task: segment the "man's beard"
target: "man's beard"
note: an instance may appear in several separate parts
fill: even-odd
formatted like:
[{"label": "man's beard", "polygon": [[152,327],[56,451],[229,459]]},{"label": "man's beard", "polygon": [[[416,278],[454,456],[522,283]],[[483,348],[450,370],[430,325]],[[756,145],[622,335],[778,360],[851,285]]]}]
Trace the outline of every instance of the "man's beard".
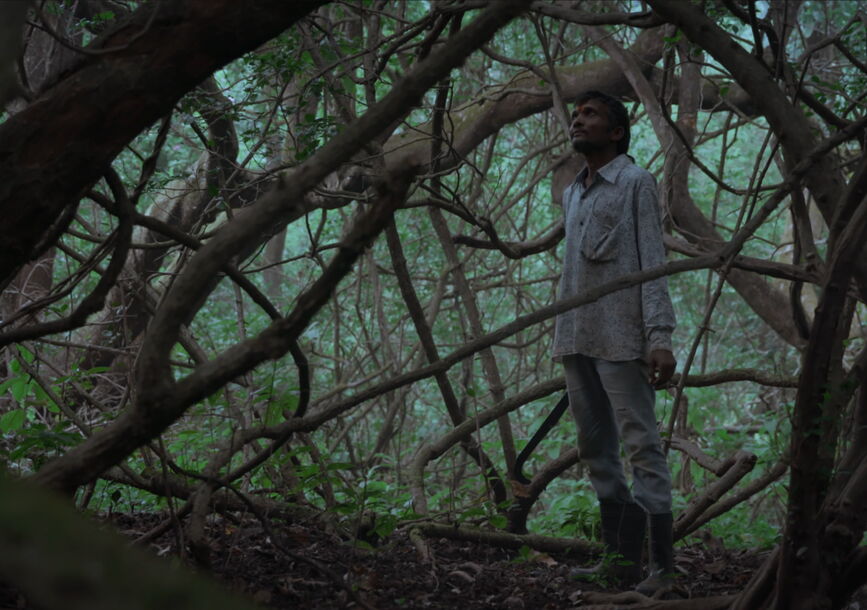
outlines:
[{"label": "man's beard", "polygon": [[588,140],[572,140],[571,144],[573,148],[576,152],[584,154],[589,153],[595,152],[601,150],[605,148],[605,146],[599,143],[587,141]]}]

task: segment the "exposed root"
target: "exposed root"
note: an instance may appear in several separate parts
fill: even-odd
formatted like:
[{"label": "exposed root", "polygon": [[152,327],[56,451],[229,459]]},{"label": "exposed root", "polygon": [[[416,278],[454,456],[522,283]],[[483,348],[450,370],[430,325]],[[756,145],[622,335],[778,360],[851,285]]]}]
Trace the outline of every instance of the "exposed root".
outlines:
[{"label": "exposed root", "polygon": [[601,545],[587,540],[577,539],[558,538],[531,534],[516,534],[467,526],[454,526],[446,524],[424,523],[418,526],[419,531],[428,537],[438,537],[456,540],[461,540],[497,546],[502,548],[517,549],[525,546],[541,552],[585,556],[597,552],[601,549]]}]

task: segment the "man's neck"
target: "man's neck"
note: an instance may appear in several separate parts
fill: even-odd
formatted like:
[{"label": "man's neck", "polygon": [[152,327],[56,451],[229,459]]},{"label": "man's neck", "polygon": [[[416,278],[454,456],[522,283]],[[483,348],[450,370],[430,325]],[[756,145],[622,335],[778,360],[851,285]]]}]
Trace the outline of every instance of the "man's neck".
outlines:
[{"label": "man's neck", "polygon": [[589,187],[595,179],[597,172],[611,161],[619,155],[614,147],[610,147],[601,150],[584,153],[588,171],[585,180],[584,187]]}]

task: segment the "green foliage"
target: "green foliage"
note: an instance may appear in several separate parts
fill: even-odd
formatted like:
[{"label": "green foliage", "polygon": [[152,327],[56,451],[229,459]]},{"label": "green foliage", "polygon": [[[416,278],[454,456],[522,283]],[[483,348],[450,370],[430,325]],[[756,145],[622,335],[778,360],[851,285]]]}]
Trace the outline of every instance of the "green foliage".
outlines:
[{"label": "green foliage", "polygon": [[0,460],[10,469],[21,474],[33,472],[50,459],[65,452],[68,448],[77,444],[81,438],[80,433],[73,430],[61,415],[61,409],[52,396],[63,396],[65,384],[75,380],[87,387],[87,378],[101,370],[96,368],[53,379],[50,388],[51,396],[23,365],[36,369],[39,365],[38,355],[19,344],[15,349],[17,356],[7,359],[7,378],[0,383],[0,399],[8,399],[10,406],[0,416],[0,434],[2,438],[0,445]]},{"label": "green foliage", "polygon": [[326,116],[319,118],[309,113],[304,115],[303,119],[298,126],[298,146],[296,152],[296,158],[299,162],[304,160],[316,151],[321,145],[325,141],[336,134],[338,130],[338,125],[334,117]]},{"label": "green foliage", "polygon": [[[780,542],[783,533],[781,515],[772,513],[767,515],[762,509],[762,504],[758,503],[754,505],[746,504],[740,505],[711,522],[708,526],[712,535],[722,540],[726,548],[743,548],[759,550],[767,550],[772,548]],[[778,503],[785,498],[780,484],[776,484],[765,493],[766,497],[774,500]]]},{"label": "green foliage", "polygon": [[533,550],[527,545],[523,545],[518,549],[516,557],[512,559],[513,562],[518,563],[525,563],[529,562],[533,560]]},{"label": "green foliage", "polygon": [[109,10],[96,13],[89,19],[83,19],[79,22],[81,26],[86,29],[98,29],[115,20],[116,16],[114,12]]},{"label": "green foliage", "polygon": [[[10,376],[0,384],[0,395],[8,393],[17,404],[44,408],[50,412],[59,413],[59,407],[48,395],[32,376],[24,370],[19,359],[15,358],[10,360],[8,365]],[[20,408],[9,411],[0,418],[0,431],[7,432],[20,429],[23,425],[26,408]],[[18,348],[19,357],[29,364],[34,363],[34,355],[22,346]]]},{"label": "green foliage", "polygon": [[65,425],[59,423],[50,428],[43,423],[33,423],[24,428],[22,423],[22,428],[19,432],[15,448],[8,453],[8,458],[12,463],[27,457],[37,467],[43,464],[49,459],[63,453],[69,448],[77,444],[80,440],[79,434],[68,431]]},{"label": "green foliage", "polygon": [[594,492],[586,479],[584,480],[559,480],[552,483],[540,509],[535,512],[529,523],[530,530],[553,536],[588,539],[601,539],[598,503]]},{"label": "green foliage", "polygon": [[[92,500],[88,507],[90,511],[100,514],[124,513],[133,514],[144,512],[156,512],[166,510],[166,501],[146,491],[141,490],[134,487],[103,479],[98,479],[95,483]],[[141,467],[141,463],[133,460],[133,466]],[[82,495],[85,491],[81,490],[78,495]]]}]

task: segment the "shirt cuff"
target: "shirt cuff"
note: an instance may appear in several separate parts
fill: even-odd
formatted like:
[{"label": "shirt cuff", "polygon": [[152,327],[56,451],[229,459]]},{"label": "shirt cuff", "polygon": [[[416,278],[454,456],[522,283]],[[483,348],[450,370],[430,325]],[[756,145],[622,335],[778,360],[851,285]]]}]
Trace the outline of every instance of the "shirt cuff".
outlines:
[{"label": "shirt cuff", "polygon": [[671,341],[672,329],[665,327],[655,327],[647,329],[647,348],[649,353],[655,350],[664,350],[672,352],[672,343]]}]

